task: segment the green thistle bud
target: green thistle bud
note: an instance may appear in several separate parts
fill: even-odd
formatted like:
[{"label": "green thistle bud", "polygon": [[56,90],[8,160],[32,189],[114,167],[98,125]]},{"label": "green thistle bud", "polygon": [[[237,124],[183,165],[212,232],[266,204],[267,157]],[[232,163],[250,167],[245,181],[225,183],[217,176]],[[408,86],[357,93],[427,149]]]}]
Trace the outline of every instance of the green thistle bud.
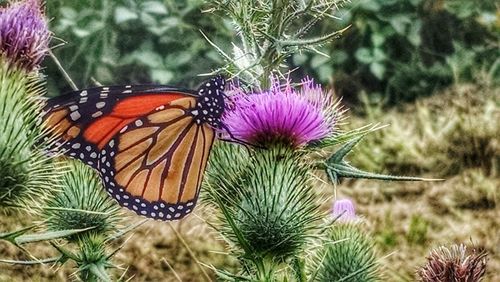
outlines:
[{"label": "green thistle bud", "polygon": [[359,225],[351,223],[334,224],[329,231],[328,242],[325,242],[323,249],[319,251],[315,259],[317,268],[316,273],[316,277],[318,281],[333,281],[358,282],[379,281],[378,266],[373,243],[366,234],[362,232]]},{"label": "green thistle bud", "polygon": [[302,164],[297,154],[288,150],[277,148],[262,150],[255,153],[250,159],[251,167],[246,171],[245,180],[241,182],[242,186],[237,188],[238,196],[235,201],[230,207],[234,218],[230,219],[234,223],[228,233],[233,242],[242,246],[246,253],[245,256],[250,256],[256,259],[268,258],[275,262],[281,262],[295,255],[299,255],[311,232],[315,227],[314,223],[318,217],[316,211],[317,207],[314,200],[309,180],[307,168]]},{"label": "green thistle bud", "polygon": [[[69,171],[64,174],[61,181],[62,190],[49,200],[42,212],[42,217],[46,220],[46,224],[49,230],[65,230],[80,229],[94,227],[86,233],[106,235],[117,230],[116,225],[120,219],[121,214],[119,207],[105,192],[102,187],[101,180],[95,171],[78,161],[72,160],[69,163]],[[73,236],[67,239],[73,241],[87,234],[83,233]]]}]

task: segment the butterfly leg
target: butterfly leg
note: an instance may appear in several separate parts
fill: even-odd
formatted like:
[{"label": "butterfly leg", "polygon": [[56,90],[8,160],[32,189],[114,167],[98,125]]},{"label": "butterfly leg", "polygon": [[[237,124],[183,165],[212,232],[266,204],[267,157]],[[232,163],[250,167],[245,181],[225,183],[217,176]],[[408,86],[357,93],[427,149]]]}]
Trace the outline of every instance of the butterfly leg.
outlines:
[{"label": "butterfly leg", "polygon": [[237,144],[244,145],[247,149],[250,147],[262,149],[266,149],[266,147],[260,145],[249,143],[243,140],[237,138],[233,135],[229,129],[225,124],[220,124],[221,128],[225,130],[228,134],[230,138],[231,139],[220,138],[220,140],[228,142],[236,143]]}]

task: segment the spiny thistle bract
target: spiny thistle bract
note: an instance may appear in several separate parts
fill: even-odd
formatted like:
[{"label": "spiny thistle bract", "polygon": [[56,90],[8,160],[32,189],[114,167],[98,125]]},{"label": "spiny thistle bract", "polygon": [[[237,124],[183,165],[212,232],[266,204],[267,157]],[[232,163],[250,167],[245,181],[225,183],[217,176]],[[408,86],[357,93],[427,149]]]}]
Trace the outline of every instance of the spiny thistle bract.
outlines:
[{"label": "spiny thistle bract", "polygon": [[457,282],[476,282],[481,281],[486,271],[487,255],[486,251],[479,251],[473,248],[472,250],[468,249],[465,245],[461,244],[462,245],[453,245],[450,247],[442,246],[432,250],[430,254],[427,258],[427,264],[418,270],[417,274],[421,282],[446,282],[450,281]]},{"label": "spiny thistle bract", "polygon": [[35,148],[35,143],[43,134],[36,126],[38,119],[38,114],[41,110],[41,105],[38,99],[43,93],[43,84],[36,75],[27,73],[13,65],[4,56],[0,54],[0,130],[3,134],[0,134],[0,207],[13,207],[20,206],[30,209],[56,187],[54,177],[57,173],[51,163],[50,158]]},{"label": "spiny thistle bract", "polygon": [[285,59],[291,55],[300,51],[310,51],[320,53],[316,48],[341,35],[345,29],[314,37],[310,35],[311,28],[325,19],[330,18],[346,0],[315,0],[293,1],[289,0],[269,1],[210,0],[213,8],[229,16],[239,36],[240,44],[233,44],[232,58],[220,48],[215,46],[228,63],[224,69],[231,75],[257,86],[264,86],[268,83],[267,79],[270,74],[283,68]]},{"label": "spiny thistle bract", "polygon": [[0,133],[0,197],[0,207],[23,207],[29,210],[39,202],[57,186],[54,181],[58,172],[54,170],[50,159],[35,147],[36,140],[40,140],[43,134],[36,126],[42,106],[40,99],[43,95],[44,85],[35,70],[36,70],[47,52],[50,36],[39,2],[34,0],[13,3],[0,9]]},{"label": "spiny thistle bract", "polygon": [[213,189],[221,200],[228,205],[235,202],[234,200],[238,195],[238,190],[243,184],[246,178],[247,171],[250,167],[250,161],[248,151],[238,145],[225,142],[217,142],[214,147],[211,154],[206,172],[205,180],[203,183],[205,187],[202,190],[201,195],[202,199],[206,199],[216,205],[217,204],[208,192]]},{"label": "spiny thistle bract", "polygon": [[[302,163],[297,153],[285,148],[274,148],[269,150],[263,150],[250,156],[249,161],[253,166],[245,173],[245,178],[234,191],[237,195],[229,199],[232,203],[226,204],[219,201],[219,206],[223,211],[224,216],[221,218],[223,225],[222,231],[230,241],[238,247],[237,255],[248,263],[257,265],[264,260],[276,265],[300,254],[312,232],[316,227],[315,223],[318,219],[317,206],[315,202],[309,181],[308,170]],[[220,199],[219,194],[222,190],[212,187],[210,191],[212,198]]]},{"label": "spiny thistle bract", "polygon": [[104,237],[94,234],[92,234],[77,242],[79,246],[79,250],[76,261],[78,269],[78,276],[83,281],[107,281],[111,281],[106,270],[106,269],[114,267],[109,260],[111,256],[106,251],[106,243]]},{"label": "spiny thistle bract", "polygon": [[379,281],[378,265],[373,242],[361,229],[360,225],[352,223],[342,223],[340,224],[333,224],[330,228],[327,239],[329,240],[325,242],[315,258],[317,269],[312,272],[316,272],[316,281],[331,281],[358,282]]},{"label": "spiny thistle bract", "polygon": [[254,253],[264,257],[268,255],[280,259],[284,259],[300,252],[310,232],[314,227],[314,223],[317,218],[316,206],[307,174],[308,172],[299,159],[293,152],[281,149],[273,149],[254,155],[254,167],[247,177],[248,182],[241,190],[242,196],[236,215],[236,225],[252,248]]},{"label": "spiny thistle bract", "polygon": [[77,239],[88,233],[105,235],[116,230],[116,225],[120,220],[121,213],[118,205],[103,190],[101,181],[96,172],[87,166],[80,162],[75,160],[68,160],[68,170],[63,176],[61,180],[61,190],[52,197],[47,203],[42,212],[42,217],[45,219],[47,228],[52,231],[79,229],[94,227],[84,233],[80,233],[67,239],[71,240]]}]

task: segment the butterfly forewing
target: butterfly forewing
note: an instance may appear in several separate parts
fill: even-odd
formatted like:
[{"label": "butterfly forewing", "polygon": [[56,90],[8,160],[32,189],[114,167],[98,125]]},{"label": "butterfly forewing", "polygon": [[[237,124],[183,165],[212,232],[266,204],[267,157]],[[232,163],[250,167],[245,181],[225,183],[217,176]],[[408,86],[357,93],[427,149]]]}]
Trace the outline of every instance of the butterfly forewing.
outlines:
[{"label": "butterfly forewing", "polygon": [[195,96],[194,92],[185,92],[171,87],[151,86],[122,86],[100,87],[73,92],[49,100],[44,110],[45,125],[56,135],[56,142],[51,142],[53,150],[64,150],[66,155],[79,159],[96,168],[96,163],[95,159],[99,157],[99,153],[115,134],[139,116],[147,114],[172,102],[186,97]]}]

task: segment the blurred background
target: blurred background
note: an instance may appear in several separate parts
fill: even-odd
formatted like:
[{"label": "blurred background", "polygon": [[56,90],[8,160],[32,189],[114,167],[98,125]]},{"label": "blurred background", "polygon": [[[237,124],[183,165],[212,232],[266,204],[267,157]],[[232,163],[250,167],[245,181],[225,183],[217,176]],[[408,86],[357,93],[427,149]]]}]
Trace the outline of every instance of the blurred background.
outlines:
[{"label": "blurred background", "polygon": [[[341,6],[332,19],[314,28],[318,34],[351,26],[343,36],[323,46],[315,53],[299,53],[288,59],[289,65],[298,69],[291,75],[299,77],[306,75],[333,89],[349,109],[349,118],[342,128],[347,129],[373,122],[380,122],[389,126],[365,138],[362,144],[350,157],[350,161],[360,168],[376,172],[447,179],[442,182],[420,183],[392,183],[372,181],[345,181],[337,187],[337,196],[352,198],[357,204],[359,214],[365,218],[376,242],[388,281],[413,281],[415,269],[425,263],[425,257],[431,248],[440,244],[467,243],[488,251],[490,259],[486,281],[500,281],[500,139],[500,5],[490,0],[354,0]],[[231,24],[222,14],[213,14],[203,0],[176,1],[88,0],[82,1],[60,0],[47,2],[47,14],[55,37],[52,42],[55,54],[80,88],[101,84],[158,83],[194,87],[204,79],[196,76],[223,66],[225,62],[201,34],[200,30],[224,50],[232,50],[231,42],[238,39]],[[184,281],[198,281],[200,270],[191,255],[169,227],[176,228],[200,261],[228,268],[236,263],[222,254],[223,246],[199,217],[193,216],[182,222],[169,225],[152,222],[140,228],[117,256],[134,280],[157,281],[175,281],[171,274],[173,268]],[[55,275],[52,269],[34,267],[27,268],[0,265],[0,281],[10,277],[39,280],[66,280],[62,271]],[[47,77],[50,97],[71,89],[51,59],[46,58],[44,72]],[[321,184],[317,192],[333,198],[333,187]],[[14,228],[23,222],[4,222]],[[9,257],[15,256],[17,250],[6,248],[12,252]]]}]

